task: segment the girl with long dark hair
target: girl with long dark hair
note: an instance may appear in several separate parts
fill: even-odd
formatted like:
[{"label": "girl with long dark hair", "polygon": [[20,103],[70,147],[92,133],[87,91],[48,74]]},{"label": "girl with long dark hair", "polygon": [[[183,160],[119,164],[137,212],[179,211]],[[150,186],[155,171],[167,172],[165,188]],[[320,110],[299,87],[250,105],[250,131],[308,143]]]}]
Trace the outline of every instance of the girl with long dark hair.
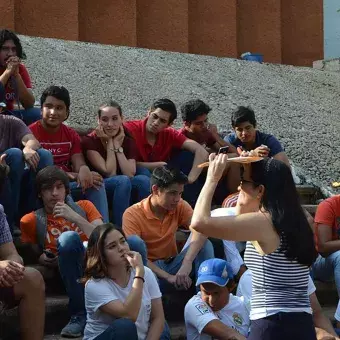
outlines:
[{"label": "girl with long dark hair", "polygon": [[144,267],[140,253],[130,251],[123,233],[112,224],[108,223],[96,227],[89,238],[86,254],[86,267],[83,280],[86,284],[85,289],[85,302],[87,313],[87,321],[84,334],[84,340],[105,340],[130,339],[149,340],[170,339],[169,331],[165,322],[160,290],[156,279],[150,268]]},{"label": "girl with long dark hair", "polygon": [[316,338],[312,317],[312,313],[307,292],[309,273],[309,268],[314,261],[317,255],[314,244],[313,234],[300,203],[290,169],[283,162],[273,159],[267,159],[245,166],[245,170],[241,177],[238,202],[241,205],[255,200],[247,200],[249,196],[256,199],[260,209],[253,213],[246,213],[238,216],[220,217],[210,217],[210,209],[212,196],[227,164],[227,155],[210,155],[210,163],[205,184],[201,192],[195,207],[191,225],[193,229],[210,237],[239,241],[248,241],[245,253],[245,263],[252,273],[253,280],[250,318],[252,322],[251,331],[249,339],[276,339],[298,339],[311,340]]}]

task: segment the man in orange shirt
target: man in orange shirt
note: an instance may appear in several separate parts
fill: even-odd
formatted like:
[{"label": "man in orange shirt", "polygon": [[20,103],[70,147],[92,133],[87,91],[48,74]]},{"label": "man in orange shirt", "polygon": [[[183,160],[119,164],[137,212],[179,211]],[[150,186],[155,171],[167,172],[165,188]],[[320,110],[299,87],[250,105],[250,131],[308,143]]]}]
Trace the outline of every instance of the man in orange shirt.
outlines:
[{"label": "man in orange shirt", "polygon": [[67,174],[56,166],[48,166],[40,171],[36,178],[37,191],[44,207],[24,216],[21,220],[22,242],[31,244],[39,258],[38,262],[42,265],[59,271],[69,297],[69,306],[71,317],[70,322],[61,330],[61,335],[74,338],[82,335],[86,321],[86,316],[84,300],[84,286],[77,281],[83,276],[84,248],[83,243],[87,241],[95,226],[102,224],[102,217],[93,204],[89,201],[84,200],[74,203],[69,195],[69,180]]},{"label": "man in orange shirt", "polygon": [[196,281],[198,269],[201,263],[206,260],[214,257],[214,251],[211,242],[204,236],[194,231],[183,249],[178,255],[176,243],[176,232],[179,227],[188,229],[189,227],[193,211],[189,204],[181,198],[185,185],[188,180],[186,175],[175,169],[171,170],[166,167],[159,167],[154,170],[150,180],[151,184],[152,194],[140,202],[132,206],[126,210],[123,216],[123,230],[128,237],[130,248],[148,257],[147,265],[156,274],[159,279],[160,288],[164,292],[174,287],[177,289],[186,289],[190,288],[193,279]]}]

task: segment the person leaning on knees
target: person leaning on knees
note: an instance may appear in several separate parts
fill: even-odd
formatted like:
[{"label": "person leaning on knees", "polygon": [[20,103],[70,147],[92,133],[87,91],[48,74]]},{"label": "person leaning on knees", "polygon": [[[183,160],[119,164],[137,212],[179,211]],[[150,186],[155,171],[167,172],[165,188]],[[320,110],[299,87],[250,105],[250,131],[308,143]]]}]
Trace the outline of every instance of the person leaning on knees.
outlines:
[{"label": "person leaning on knees", "polygon": [[181,198],[188,177],[176,169],[169,169],[165,167],[159,167],[154,170],[151,177],[151,195],[140,202],[128,208],[123,215],[123,230],[129,238],[130,248],[142,254],[143,258],[148,258],[147,265],[158,276],[161,291],[189,289],[192,283],[192,279],[196,279],[197,272],[200,264],[205,260],[214,257],[214,250],[210,241],[202,234],[193,231],[182,251],[178,253],[176,241],[176,233],[179,227],[185,229],[189,228],[193,210],[188,203]]},{"label": "person leaning on knees", "polygon": [[150,181],[149,176],[142,173],[136,166],[136,161],[138,154],[136,143],[123,126],[123,119],[122,110],[119,104],[111,100],[99,106],[98,115],[98,127],[92,132],[82,138],[82,148],[86,158],[87,162],[93,170],[97,171],[103,176],[105,188],[109,201],[112,201],[113,222],[117,225],[122,227],[122,217],[124,212],[130,205],[131,197],[135,202],[139,202],[150,194]]},{"label": "person leaning on knees", "polygon": [[36,179],[37,191],[43,207],[22,217],[21,222],[22,233],[21,238],[22,243],[30,244],[37,258],[37,262],[44,267],[49,268],[62,278],[69,300],[69,309],[71,316],[69,323],[62,329],[61,335],[67,337],[78,337],[82,335],[85,326],[86,318],[84,299],[84,286],[78,282],[83,275],[84,257],[84,242],[87,242],[89,237],[96,226],[103,223],[101,215],[90,201],[82,200],[75,203],[69,194],[69,179],[66,173],[57,166],[49,166],[39,172]]},{"label": "person leaning on knees", "polygon": [[29,126],[32,132],[43,148],[48,150],[52,153],[55,165],[56,165],[66,172],[70,180],[70,188],[72,196],[76,201],[84,198],[92,202],[100,213],[105,222],[109,221],[107,199],[102,176],[94,171],[91,172],[85,161],[81,147],[81,141],[77,132],[72,128],[63,123],[68,119],[70,112],[70,96],[68,91],[65,87],[52,85],[45,89],[41,96],[40,102],[42,113],[42,119]]},{"label": "person leaning on knees", "polygon": [[290,166],[288,158],[280,142],[272,135],[261,132],[256,129],[257,123],[254,111],[249,107],[240,106],[232,113],[231,122],[234,132],[225,137],[225,140],[237,148],[241,148],[244,152],[251,151],[253,156],[266,157],[274,158],[283,162],[289,167]]},{"label": "person leaning on knees", "polygon": [[177,117],[177,110],[175,105],[170,99],[157,99],[150,107],[144,120],[127,121],[123,124],[131,134],[136,142],[139,153],[139,158],[137,161],[137,165],[144,167],[152,171],[156,168],[167,164],[170,160],[175,150],[184,150],[188,151],[194,155],[193,161],[185,170],[181,168],[180,164],[176,164],[178,168],[185,172],[188,177],[188,183],[192,183],[196,181],[202,170],[196,166],[207,160],[208,154],[204,148],[196,142],[187,138],[171,127],[174,121]]},{"label": "person leaning on knees", "polygon": [[[3,28],[0,32],[0,82],[5,88],[5,103],[6,105],[5,112],[18,118],[23,120],[27,126],[41,118],[41,113],[39,109],[34,107],[35,99],[32,90],[32,85],[30,77],[26,67],[22,64],[22,60],[26,58],[19,37],[13,32]],[[18,104],[19,108],[14,110],[14,104]],[[24,108],[19,110],[21,104]]]},{"label": "person leaning on knees", "polygon": [[170,334],[169,329],[165,321],[160,290],[156,279],[151,270],[144,265],[140,254],[130,250],[126,239],[121,230],[109,223],[97,226],[90,236],[86,253],[84,277],[82,281],[85,282],[85,299],[87,314],[87,320],[84,335],[84,340],[119,340],[125,338],[131,340],[170,340]]},{"label": "person leaning on knees", "polygon": [[[40,169],[53,164],[53,158],[50,152],[41,148],[39,141],[35,138],[30,129],[19,119],[13,116],[0,114],[0,164],[8,167],[8,175],[5,179],[0,194],[0,202],[4,207],[11,232],[16,236],[20,233],[18,227],[21,215],[36,208],[35,204],[36,200],[35,193],[35,175]],[[20,203],[20,197],[24,198]]]},{"label": "person leaning on knees", "polygon": [[[41,275],[37,270],[28,267],[24,267],[23,259],[18,254],[14,244],[2,205],[0,205],[0,305],[8,309],[19,306],[18,312],[20,320],[21,340],[42,340],[44,335],[45,305],[45,288],[44,281]],[[4,179],[7,175],[7,170],[4,165],[0,165],[0,188]]]}]

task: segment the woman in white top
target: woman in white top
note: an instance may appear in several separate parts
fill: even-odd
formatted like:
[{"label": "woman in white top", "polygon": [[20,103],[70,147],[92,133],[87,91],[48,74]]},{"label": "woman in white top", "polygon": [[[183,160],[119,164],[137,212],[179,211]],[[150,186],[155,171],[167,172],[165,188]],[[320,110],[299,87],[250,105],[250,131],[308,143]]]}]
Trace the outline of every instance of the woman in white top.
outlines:
[{"label": "woman in white top", "polygon": [[84,340],[103,340],[130,339],[149,340],[170,339],[169,331],[165,322],[160,290],[155,277],[151,270],[143,265],[141,255],[130,250],[125,237],[113,224],[108,223],[96,227],[90,236],[86,256],[86,267],[83,281],[86,282],[85,291],[85,302],[87,313],[87,321],[84,333]]},{"label": "woman in white top", "polygon": [[[253,279],[252,284],[251,317],[252,323],[249,339],[254,340],[288,339],[293,340],[297,339],[312,340],[316,339],[312,316],[312,312],[307,292],[309,273],[309,268],[317,256],[312,231],[300,204],[294,182],[289,167],[282,162],[274,159],[265,159],[247,166],[245,173],[241,174],[240,192],[238,200],[239,205],[252,205],[260,208],[251,213],[245,213],[238,216],[216,217],[210,217],[211,200],[216,187],[227,165],[227,156],[222,154],[216,156],[212,154],[205,184],[197,201],[191,223],[191,228],[208,236],[237,241],[248,241],[245,253],[245,262],[252,274]],[[255,198],[250,201],[248,197]]]}]

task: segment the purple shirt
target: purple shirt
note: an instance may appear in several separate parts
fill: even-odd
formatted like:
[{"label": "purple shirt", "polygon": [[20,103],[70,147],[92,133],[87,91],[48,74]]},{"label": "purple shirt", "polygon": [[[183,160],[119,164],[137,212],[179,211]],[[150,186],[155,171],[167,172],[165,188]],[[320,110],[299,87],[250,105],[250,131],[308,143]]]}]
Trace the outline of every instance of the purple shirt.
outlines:
[{"label": "purple shirt", "polygon": [[23,121],[13,116],[0,114],[0,154],[11,148],[23,148],[22,141],[23,137],[28,134],[33,134]]},{"label": "purple shirt", "polygon": [[9,228],[4,210],[2,205],[0,205],[0,246],[4,244],[9,243],[13,241],[11,233]]}]

